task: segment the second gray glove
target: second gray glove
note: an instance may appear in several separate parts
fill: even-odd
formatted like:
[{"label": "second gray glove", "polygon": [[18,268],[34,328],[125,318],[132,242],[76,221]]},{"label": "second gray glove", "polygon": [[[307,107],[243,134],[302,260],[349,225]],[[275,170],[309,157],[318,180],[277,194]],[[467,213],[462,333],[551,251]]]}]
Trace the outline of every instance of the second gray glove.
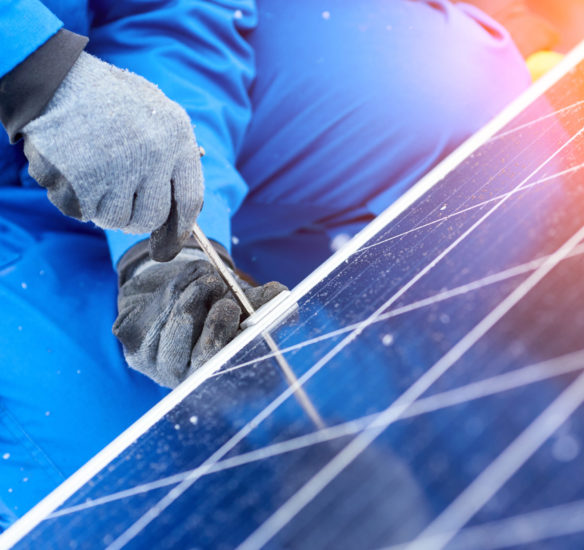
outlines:
[{"label": "second gray glove", "polygon": [[182,107],[169,99],[154,85],[138,75],[112,66],[86,53],[82,53],[42,113],[22,128],[24,151],[29,161],[29,172],[48,192],[49,199],[65,214],[86,221],[90,220],[103,228],[117,228],[134,233],[152,232],[151,243],[153,257],[161,262],[173,258],[181,249],[202,206],[203,182],[199,151],[189,117]]},{"label": "second gray glove", "polygon": [[[153,379],[160,384],[171,388],[177,385],[233,339],[240,325],[241,310],[221,278],[202,251],[192,248],[185,248],[173,261],[166,263],[156,263],[139,254],[137,260],[120,263],[120,287],[118,299],[118,316],[112,330],[123,345],[124,354],[129,365]],[[273,281],[257,288],[239,280],[255,310],[287,288]]]}]

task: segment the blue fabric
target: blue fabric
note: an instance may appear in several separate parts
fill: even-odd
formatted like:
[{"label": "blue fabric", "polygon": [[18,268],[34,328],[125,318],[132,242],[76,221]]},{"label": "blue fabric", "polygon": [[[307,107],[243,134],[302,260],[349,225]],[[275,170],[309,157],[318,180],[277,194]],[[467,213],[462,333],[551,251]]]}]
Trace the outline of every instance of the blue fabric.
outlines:
[{"label": "blue fabric", "polygon": [[[489,119],[530,82],[526,67],[505,31],[475,9],[451,6],[446,0],[343,2],[262,0],[257,9],[252,1],[114,1],[48,0],[44,3],[71,31],[90,35],[90,52],[147,77],[185,107],[195,121],[198,140],[208,153],[203,160],[207,189],[200,224],[207,235],[230,247],[230,216],[239,208],[233,220],[236,262],[260,281],[275,278],[293,285],[329,255],[331,238],[353,234],[420,176]],[[21,145],[10,146],[4,133],[0,137],[0,295],[3,311],[0,321],[0,428],[1,498],[10,513],[21,514],[163,396],[167,392],[126,367],[110,327],[115,317],[116,279],[107,245],[115,262],[139,237],[103,231],[62,216],[28,175]],[[4,45],[10,23],[5,11],[0,18],[0,37]]]},{"label": "blue fabric", "polygon": [[[135,0],[94,2],[95,13],[88,51],[120,67],[129,69],[147,78],[159,86],[167,95],[185,108],[194,122],[198,143],[207,151],[203,161],[206,188],[204,208],[198,222],[207,235],[230,249],[230,216],[239,206],[248,188],[234,165],[251,115],[251,107],[248,91],[254,77],[254,54],[244,35],[257,24],[255,3],[249,0],[153,2]],[[126,238],[129,246],[135,242],[133,238],[118,234],[113,237],[118,251],[123,248]],[[121,254],[117,253],[113,256],[114,264]]]},{"label": "blue fabric", "polygon": [[2,43],[2,54],[0,58],[0,77],[5,75],[37,49],[60,29],[64,25],[57,17],[38,0],[0,0],[0,35]]},{"label": "blue fabric", "polygon": [[[207,235],[230,249],[230,216],[239,206],[245,195],[247,187],[234,165],[251,115],[251,107],[248,91],[254,76],[254,55],[244,36],[256,23],[256,4],[250,0],[165,2],[137,0],[111,1],[47,0],[43,3],[64,22],[67,29],[90,36],[89,52],[120,67],[129,69],[149,79],[185,108],[195,123],[198,142],[207,152],[203,162],[206,183],[205,202],[199,223]],[[124,251],[142,237],[117,233],[109,238],[113,250],[112,259],[115,264]],[[3,134],[0,143],[0,169],[3,157],[13,155],[5,150],[10,147]],[[10,12],[0,36],[10,37]],[[0,174],[0,185],[12,182],[11,175]]]},{"label": "blue fabric", "polygon": [[44,190],[12,186],[0,188],[0,301],[2,308],[0,323],[0,479],[1,500],[18,516],[75,470],[157,402],[167,391],[125,365],[119,345],[110,330],[116,314],[117,285],[103,232],[62,216],[47,200]]},{"label": "blue fabric", "polygon": [[[353,235],[463,141],[474,133],[531,83],[525,64],[505,29],[475,8],[446,2],[398,1],[343,2],[332,5],[325,0],[316,0],[307,5],[279,0],[260,2],[258,28],[248,36],[256,54],[257,76],[251,94],[254,115],[239,160],[240,171],[250,186],[249,195],[232,220],[236,245],[232,251],[236,264],[261,282],[276,279],[293,286],[331,254],[330,243],[337,234]],[[302,38],[289,45],[301,26]]]}]

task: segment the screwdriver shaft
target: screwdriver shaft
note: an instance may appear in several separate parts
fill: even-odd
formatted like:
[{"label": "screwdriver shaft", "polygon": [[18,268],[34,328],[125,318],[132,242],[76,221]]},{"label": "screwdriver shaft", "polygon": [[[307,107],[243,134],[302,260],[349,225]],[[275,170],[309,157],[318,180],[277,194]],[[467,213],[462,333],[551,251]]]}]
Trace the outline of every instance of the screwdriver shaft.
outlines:
[{"label": "screwdriver shaft", "polygon": [[248,317],[254,313],[254,309],[232,273],[220,257],[196,222],[193,227],[193,233],[196,239],[203,251],[208,257],[226,284],[233,294],[236,300]]},{"label": "screwdriver shaft", "polygon": [[[217,270],[224,281],[245,313],[250,317],[255,311],[253,307],[230,269],[226,266],[221,258],[197,224],[193,225],[193,233],[198,243],[211,262]],[[309,417],[313,421],[317,428],[321,429],[325,427],[324,422],[302,386],[298,382],[298,380],[291,367],[284,357],[276,343],[269,332],[266,331],[261,334],[270,349],[274,354],[274,357],[285,377],[289,385],[294,388],[294,394],[298,402]]]}]

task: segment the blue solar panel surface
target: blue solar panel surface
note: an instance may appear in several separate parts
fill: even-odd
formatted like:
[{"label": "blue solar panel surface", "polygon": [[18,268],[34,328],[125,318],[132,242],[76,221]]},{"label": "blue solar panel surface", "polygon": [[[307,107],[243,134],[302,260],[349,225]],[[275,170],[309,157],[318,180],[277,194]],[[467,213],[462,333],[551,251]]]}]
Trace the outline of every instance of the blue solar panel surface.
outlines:
[{"label": "blue solar panel surface", "polygon": [[584,96],[584,65],[580,63],[372,238],[298,300],[298,310],[272,324],[270,331],[325,424],[318,428],[301,407],[265,340],[258,335],[20,541],[15,548],[322,548],[577,549],[584,547]]}]

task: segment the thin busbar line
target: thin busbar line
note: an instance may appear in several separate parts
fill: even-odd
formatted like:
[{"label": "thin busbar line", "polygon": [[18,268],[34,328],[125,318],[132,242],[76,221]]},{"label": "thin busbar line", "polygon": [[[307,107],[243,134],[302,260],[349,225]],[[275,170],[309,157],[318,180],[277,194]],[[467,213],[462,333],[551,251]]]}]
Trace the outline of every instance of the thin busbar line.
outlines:
[{"label": "thin busbar line", "polygon": [[[524,545],[560,537],[584,532],[584,500],[580,500],[569,503],[539,510],[463,529],[458,534],[448,547],[453,550],[496,550]],[[400,545],[403,550],[406,545]]]},{"label": "thin busbar line", "polygon": [[[471,402],[486,397],[498,394],[584,369],[584,349],[552,359],[544,361],[462,386],[415,401],[400,419],[412,418],[420,415]],[[374,413],[330,427],[221,460],[208,470],[205,475],[245,465],[347,436],[356,434],[366,429],[380,413]],[[146,483],[73,506],[61,509],[47,517],[50,519],[71,514],[148,492],[163,487],[177,484],[200,469],[194,469]]]},{"label": "thin busbar line", "polygon": [[[461,529],[456,536],[448,545],[448,550],[499,550],[503,548],[509,548],[559,537],[584,532],[584,499],[568,503],[541,509]],[[406,550],[411,543],[407,542],[384,547],[379,550]]]},{"label": "thin busbar line", "polygon": [[584,104],[584,100],[581,100],[562,108],[549,113],[545,115],[532,120],[530,122],[519,125],[504,132],[500,132],[488,140],[488,143],[491,143],[505,137],[536,124],[542,121],[555,116],[574,109],[580,105]]},{"label": "thin busbar line", "polygon": [[[246,316],[253,316],[255,309],[245,294],[244,290],[240,286],[235,276],[225,264],[213,246],[196,222],[192,227],[192,232],[197,242],[212,264],[219,274]],[[274,358],[289,384],[293,384],[298,380],[294,372],[283,356],[276,342],[271,335],[269,331],[265,331],[262,335],[263,339],[274,354]],[[324,424],[320,415],[314,406],[311,400],[302,387],[298,387],[295,397],[303,410],[307,415],[315,424],[317,428],[323,428]]]},{"label": "thin busbar line", "polygon": [[482,207],[503,198],[511,196],[533,188],[562,176],[578,171],[584,168],[584,163],[582,163],[536,181],[525,186],[519,189],[515,189],[509,192],[501,194],[452,213],[418,226],[409,230],[363,247],[358,250],[355,254],[359,254],[362,252],[405,236],[455,217]]},{"label": "thin busbar line", "polygon": [[436,363],[374,420],[370,430],[365,431],[357,436],[333,459],[314,476],[240,545],[237,550],[248,550],[260,548],[269,541],[284,527],[335,478],[365,450],[385,429],[389,425],[397,419],[440,377],[466,353],[489,330],[557,265],[584,237],[584,227],[582,227],[536,271],[513,291],[445,355]]},{"label": "thin busbar line", "polygon": [[[451,298],[463,295],[532,271],[544,263],[550,255],[546,255],[532,261],[517,265],[502,271],[439,293],[431,296],[391,310],[379,316],[371,325],[445,301]],[[335,330],[281,349],[283,355],[352,331],[361,325],[363,320]],[[214,378],[250,366],[257,364],[273,357],[273,352],[213,373],[209,378]],[[565,259],[572,258],[584,253],[584,245],[578,245]]]},{"label": "thin busbar line", "polygon": [[442,550],[468,522],[498,491],[538,450],[584,402],[584,372],[565,390],[461,493],[407,548],[411,550]]},{"label": "thin busbar line", "polygon": [[512,102],[491,121],[456,149],[385,210],[352,239],[350,243],[332,256],[298,285],[293,290],[288,300],[275,309],[271,317],[265,319],[253,328],[246,331],[219,352],[205,365],[180,385],[76,472],[0,536],[0,545],[11,546],[17,542],[76,491],[122,452],[207,379],[210,375],[271,324],[271,320],[280,317],[302,297],[388,224],[414,203],[489,139],[581,62],[584,57],[584,41],[575,48],[553,69]]},{"label": "thin busbar line", "polygon": [[568,504],[541,510],[495,522],[465,529],[458,534],[463,536],[459,542],[457,537],[453,542],[453,550],[457,548],[464,550],[471,548],[475,550],[495,550],[527,544],[558,537],[584,532],[584,501],[579,501]]},{"label": "thin busbar line", "polygon": [[[403,286],[373,314],[329,352],[297,381],[289,385],[287,390],[280,397],[296,391],[298,386],[302,385],[349,344],[355,340],[386,309],[396,301],[412,287],[490,216],[510,198],[506,197],[497,203],[469,228]],[[161,513],[195,483],[202,476],[198,475],[187,479],[172,490],[145,513],[108,546],[108,550],[118,550],[127,544]],[[519,189],[584,132],[584,127],[570,138],[550,156],[517,185],[515,189]],[[241,435],[246,431],[251,432],[259,423],[252,422],[252,427],[246,426],[208,459],[208,465],[211,466],[233,448],[231,441],[237,441],[242,439]],[[273,410],[272,405],[279,399],[277,399],[263,411]],[[256,418],[262,418],[261,422],[267,417],[261,412]]]}]

